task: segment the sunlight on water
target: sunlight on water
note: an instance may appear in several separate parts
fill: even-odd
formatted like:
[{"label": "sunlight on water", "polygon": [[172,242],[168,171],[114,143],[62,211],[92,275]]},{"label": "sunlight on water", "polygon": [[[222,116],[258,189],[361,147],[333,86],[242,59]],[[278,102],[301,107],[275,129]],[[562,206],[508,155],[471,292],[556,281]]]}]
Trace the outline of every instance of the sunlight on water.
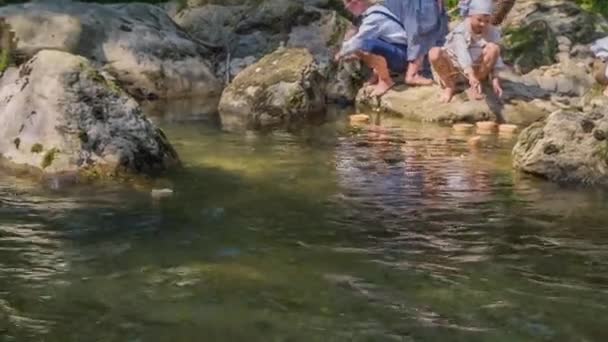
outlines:
[{"label": "sunlight on water", "polygon": [[176,195],[163,201],[151,200],[148,191],[116,186],[86,186],[52,189],[6,175],[0,175],[0,341],[9,341],[233,341],[464,341],[605,340],[608,336],[603,319],[608,312],[608,205],[605,194],[599,190],[563,188],[516,174],[510,168],[511,137],[483,136],[478,147],[468,145],[469,137],[431,124],[409,124],[389,119],[363,129],[348,128],[343,120],[297,133],[223,134],[211,120],[175,122],[169,119],[160,122],[184,160],[185,169],[157,181],[157,185],[172,187]]}]

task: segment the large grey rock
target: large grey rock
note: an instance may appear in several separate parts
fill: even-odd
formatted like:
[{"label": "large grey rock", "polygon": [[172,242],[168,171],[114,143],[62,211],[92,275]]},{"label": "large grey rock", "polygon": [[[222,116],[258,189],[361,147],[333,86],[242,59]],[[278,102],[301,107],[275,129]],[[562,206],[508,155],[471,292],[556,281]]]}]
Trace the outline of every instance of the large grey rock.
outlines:
[{"label": "large grey rock", "polygon": [[235,1],[216,4],[202,1],[199,6],[193,3],[172,15],[175,22],[194,37],[222,49],[226,50],[235,58],[242,58],[252,55],[259,58],[275,50],[281,43],[287,40],[291,27],[317,20],[320,15],[312,8],[306,7],[299,1],[265,0],[261,1]]},{"label": "large grey rock", "polygon": [[590,64],[582,60],[570,58],[567,58],[559,63],[535,69],[523,76],[523,82],[528,85],[538,87],[552,94],[571,97],[579,97],[585,95],[594,87],[595,83]]},{"label": "large grey rock", "polygon": [[544,177],[550,180],[558,182],[571,182],[589,184],[608,185],[608,114],[607,107],[593,109],[590,113],[584,113],[573,111],[558,111],[553,113],[544,121],[533,124],[521,133],[517,143],[513,150],[513,163],[516,168],[528,173]]},{"label": "large grey rock", "polygon": [[224,91],[220,100],[219,111],[223,127],[228,130],[259,129],[280,126],[290,127],[307,121],[324,113],[325,105],[325,97],[323,92],[325,88],[325,79],[319,71],[313,56],[306,49],[289,49],[281,48],[242,71]]},{"label": "large grey rock", "polygon": [[363,83],[361,64],[357,61],[343,62],[338,64],[334,62],[333,58],[335,53],[339,48],[350,25],[349,21],[334,11],[324,10],[318,10],[319,15],[319,19],[306,25],[299,25],[292,28],[287,43],[287,47],[306,48],[314,55],[315,59],[319,65],[321,71],[327,80],[326,96],[329,101],[334,102],[343,102],[350,103],[354,102],[358,91]]},{"label": "large grey rock", "polygon": [[548,102],[548,93],[535,86],[528,86],[522,83],[522,80],[514,75],[510,75],[508,80],[503,80],[504,93],[502,99],[497,99],[489,88],[485,87],[486,99],[478,101],[469,101],[464,93],[460,93],[449,103],[443,103],[439,101],[441,90],[438,86],[424,87],[412,87],[398,86],[389,91],[379,99],[369,97],[369,88],[362,88],[357,97],[357,104],[383,110],[406,119],[418,121],[443,123],[466,122],[473,122],[491,120],[496,120],[526,126],[550,114],[545,107],[537,102]]},{"label": "large grey rock", "polygon": [[593,83],[590,72],[589,63],[591,57],[588,44],[595,39],[607,35],[608,21],[602,17],[583,10],[574,1],[566,0],[518,0],[504,25],[504,49],[503,54],[506,60],[514,65],[515,70],[523,74],[529,79],[526,83],[533,83],[548,91],[567,96],[581,96],[589,91]]},{"label": "large grey rock", "polygon": [[10,68],[0,81],[0,155],[11,164],[23,165],[46,174],[69,173],[110,176],[125,173],[153,173],[165,170],[179,163],[178,156],[162,132],[153,125],[143,114],[137,102],[106,76],[93,67],[86,58],[59,51],[42,50],[18,69]]},{"label": "large grey rock", "polygon": [[575,1],[567,0],[517,0],[514,7],[503,25],[507,31],[511,29],[524,27],[538,21],[541,21],[547,24],[554,35],[566,37],[572,42],[576,42],[582,44],[590,43],[604,32],[606,25],[606,19],[583,10]]},{"label": "large grey rock", "polygon": [[63,51],[84,56],[99,64],[112,73],[129,92],[140,97],[176,98],[194,96],[207,98],[216,105],[221,91],[221,84],[215,76],[205,56],[209,51],[196,42],[173,22],[160,7],[137,3],[132,4],[106,5],[65,1],[57,2],[36,2],[0,7],[0,17],[4,17],[14,30],[19,40],[17,49],[30,56],[43,49],[50,49]]},{"label": "large grey rock", "polygon": [[334,10],[324,9],[332,6],[333,1],[299,1],[265,0],[263,1],[233,1],[225,3],[195,2],[180,10],[175,10],[175,6],[170,7],[169,12],[176,23],[196,38],[221,51],[217,71],[217,76],[228,82],[240,71],[283,45],[289,48],[306,48],[312,53],[319,66],[319,70],[328,79],[327,98],[331,101],[353,102],[362,82],[359,63],[345,63],[338,65],[333,62],[333,56],[343,39],[350,22]]}]

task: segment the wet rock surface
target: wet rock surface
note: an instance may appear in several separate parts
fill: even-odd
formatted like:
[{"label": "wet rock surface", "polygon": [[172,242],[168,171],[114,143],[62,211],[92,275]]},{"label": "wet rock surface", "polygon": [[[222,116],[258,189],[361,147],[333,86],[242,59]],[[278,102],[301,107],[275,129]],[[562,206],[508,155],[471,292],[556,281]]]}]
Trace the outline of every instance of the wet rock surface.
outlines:
[{"label": "wet rock surface", "polygon": [[594,185],[608,185],[608,145],[606,138],[608,131],[608,116],[605,108],[593,110],[589,113],[563,110],[551,114],[546,120],[533,124],[522,132],[516,145],[513,150],[514,166],[522,171],[543,177],[553,181]]},{"label": "wet rock surface", "polygon": [[113,177],[122,174],[153,174],[164,171],[179,164],[178,156],[162,132],[144,116],[138,103],[106,75],[90,64],[87,59],[64,52],[43,50],[18,69],[10,68],[0,82],[0,155],[12,165],[26,167],[37,173],[56,174],[71,172],[80,175]]},{"label": "wet rock surface", "polygon": [[312,55],[306,49],[287,49],[281,48],[271,54],[266,56],[256,63],[243,70],[225,90],[220,101],[219,111],[222,125],[225,129],[235,131],[247,129],[259,129],[275,127],[292,127],[308,121],[313,118],[323,114],[325,107],[325,97],[323,93],[326,80],[320,72]]}]

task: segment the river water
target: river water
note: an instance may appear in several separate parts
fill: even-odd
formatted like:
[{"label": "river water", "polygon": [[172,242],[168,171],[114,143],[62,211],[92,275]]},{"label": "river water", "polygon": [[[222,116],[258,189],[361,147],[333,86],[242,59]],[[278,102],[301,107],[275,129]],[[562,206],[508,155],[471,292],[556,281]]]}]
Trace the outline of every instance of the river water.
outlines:
[{"label": "river water", "polygon": [[0,174],[0,341],[560,341],[604,341],[608,340],[608,204],[605,191],[562,187],[513,173],[509,164],[513,137],[484,136],[478,146],[467,145],[468,136],[455,133],[451,129],[387,119],[367,128],[349,128],[343,120],[297,133],[227,134],[208,121],[168,121],[161,124],[183,159],[186,168],[157,182],[159,187],[172,187],[175,196],[160,201],[152,199],[148,190],[110,185],[65,187],[45,186]]}]

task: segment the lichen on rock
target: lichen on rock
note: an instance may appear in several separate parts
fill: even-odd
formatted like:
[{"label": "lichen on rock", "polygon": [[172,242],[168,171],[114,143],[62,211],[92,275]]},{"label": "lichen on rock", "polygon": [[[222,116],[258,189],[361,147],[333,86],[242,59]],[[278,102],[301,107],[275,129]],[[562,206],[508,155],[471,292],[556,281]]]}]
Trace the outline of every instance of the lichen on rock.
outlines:
[{"label": "lichen on rock", "polygon": [[0,80],[0,136],[5,137],[0,142],[0,154],[5,162],[16,165],[24,165],[43,174],[55,174],[69,172],[80,175],[96,174],[112,178],[122,174],[156,174],[179,164],[179,158],[164,135],[144,116],[138,103],[99,71],[86,58],[59,51],[42,50],[18,69],[12,68]]},{"label": "lichen on rock", "polygon": [[304,122],[308,119],[323,113],[325,108],[325,98],[323,93],[325,78],[320,74],[313,56],[305,49],[291,49],[279,48],[274,52],[264,57],[259,61],[243,70],[224,91],[220,103],[219,110],[223,127],[228,130],[259,129],[280,126],[293,126]]},{"label": "lichen on rock", "polygon": [[608,186],[608,147],[606,139],[606,132],[608,132],[608,114],[605,108],[597,108],[588,113],[562,110],[553,113],[544,121],[535,123],[524,130],[520,135],[517,143],[513,150],[513,163],[516,168],[527,173],[538,175],[553,181]]}]

